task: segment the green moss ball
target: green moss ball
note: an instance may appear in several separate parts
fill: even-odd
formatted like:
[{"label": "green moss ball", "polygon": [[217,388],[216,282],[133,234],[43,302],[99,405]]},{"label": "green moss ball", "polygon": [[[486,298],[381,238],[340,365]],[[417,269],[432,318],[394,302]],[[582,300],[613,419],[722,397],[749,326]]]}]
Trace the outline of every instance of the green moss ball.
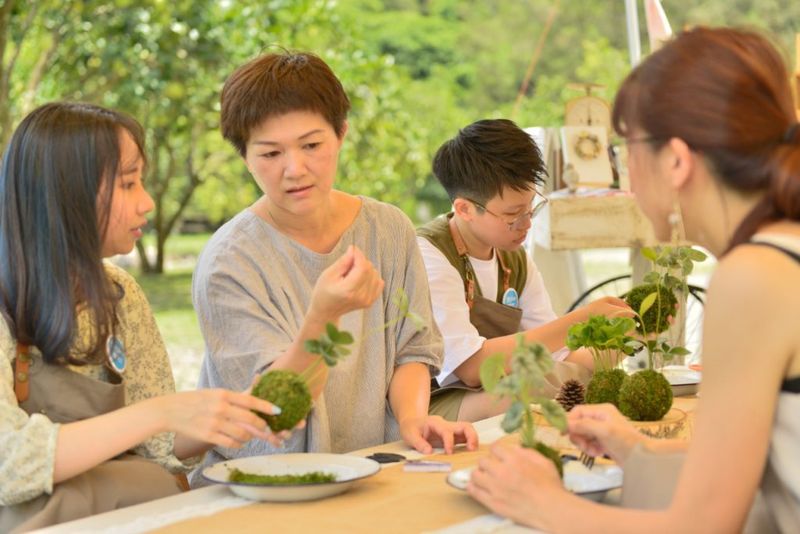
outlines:
[{"label": "green moss ball", "polygon": [[634,373],[625,379],[619,393],[619,409],[626,416],[635,421],[658,421],[668,412],[672,405],[673,397],[671,386],[667,380],[662,374],[650,369]]},{"label": "green moss ball", "polygon": [[627,375],[623,369],[612,369],[596,371],[587,386],[585,400],[585,404],[592,404],[611,403],[618,407],[618,397],[620,388]]},{"label": "green moss ball", "polygon": [[662,285],[652,284],[645,284],[634,287],[625,297],[625,300],[632,309],[638,313],[642,302],[648,295],[655,293],[658,289],[660,296],[645,313],[643,317],[643,321],[636,317],[637,331],[641,334],[647,333],[650,334],[663,332],[670,327],[667,317],[675,313],[677,302],[677,298],[671,290]]},{"label": "green moss ball", "polygon": [[296,372],[288,370],[276,370],[265,373],[253,388],[251,393],[255,396],[268,401],[281,408],[281,415],[271,415],[255,412],[265,420],[274,433],[293,428],[306,417],[312,407],[312,400],[310,392],[306,383]]},{"label": "green moss ball", "polygon": [[541,442],[537,441],[533,448],[538,452],[544,456],[552,461],[556,467],[560,477],[563,479],[563,467],[560,455],[558,451]]}]

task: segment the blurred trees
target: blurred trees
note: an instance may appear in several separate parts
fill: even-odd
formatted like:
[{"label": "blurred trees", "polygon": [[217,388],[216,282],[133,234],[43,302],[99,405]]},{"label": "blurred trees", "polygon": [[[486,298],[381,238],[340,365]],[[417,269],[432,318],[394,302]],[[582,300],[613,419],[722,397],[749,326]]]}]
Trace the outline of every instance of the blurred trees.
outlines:
[{"label": "blurred trees", "polygon": [[[148,137],[148,187],[157,205],[151,220],[156,243],[154,256],[139,248],[145,269],[161,273],[168,239],[184,216],[204,217],[216,223],[231,216],[257,198],[258,191],[233,149],[225,144],[218,131],[218,93],[226,77],[237,65],[274,46],[314,51],[328,61],[343,82],[353,103],[349,131],[340,160],[339,187],[399,205],[414,219],[423,219],[447,208],[448,200],[429,172],[433,151],[462,126],[479,118],[510,116],[519,87],[553,1],[486,2],[479,0],[175,0],[0,0],[0,146],[4,146],[14,125],[37,104],[54,99],[86,100],[125,110],[142,122]],[[623,75],[629,70],[623,3],[600,0],[563,0],[516,119],[521,126],[560,124],[565,101],[579,94],[567,88],[568,82],[597,82],[607,87],[600,95],[610,99]],[[691,5],[675,0],[662,1],[675,30],[691,23],[742,24],[771,30],[788,51],[800,20],[800,3],[789,4],[781,0],[713,0]]]}]

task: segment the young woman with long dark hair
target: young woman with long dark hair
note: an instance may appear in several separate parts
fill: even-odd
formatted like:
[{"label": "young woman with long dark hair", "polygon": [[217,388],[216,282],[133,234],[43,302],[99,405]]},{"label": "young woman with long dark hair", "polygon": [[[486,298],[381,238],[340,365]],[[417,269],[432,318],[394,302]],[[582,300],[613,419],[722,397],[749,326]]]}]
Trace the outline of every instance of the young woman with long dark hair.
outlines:
[{"label": "young woman with long dark hair", "polygon": [[169,495],[180,490],[172,473],[185,472],[198,463],[196,457],[214,445],[238,447],[255,436],[278,444],[279,438],[265,431],[265,423],[252,410],[273,414],[274,406],[250,395],[221,389],[176,393],[165,348],[145,296],[133,278],[102,258],[132,251],[154,203],[143,187],[143,131],[136,121],[123,114],[92,105],[77,103],[50,103],[35,110],[22,121],[9,142],[0,174],[0,407],[0,531],[32,529]]}]

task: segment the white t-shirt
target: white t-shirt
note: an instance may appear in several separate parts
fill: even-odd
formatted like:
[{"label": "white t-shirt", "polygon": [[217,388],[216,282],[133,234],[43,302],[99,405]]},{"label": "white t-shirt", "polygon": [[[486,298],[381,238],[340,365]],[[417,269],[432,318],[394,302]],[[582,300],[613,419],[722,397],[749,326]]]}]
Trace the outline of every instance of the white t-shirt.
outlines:
[{"label": "white t-shirt", "polygon": [[[441,387],[459,381],[453,371],[481,348],[486,338],[480,335],[469,319],[469,308],[465,300],[463,280],[458,272],[439,249],[424,237],[416,237],[428,275],[434,318],[444,338],[444,361],[440,372],[436,378]],[[527,278],[524,288],[519,297],[519,305],[523,312],[520,329],[526,330],[540,326],[557,319],[541,275],[529,255],[527,255]],[[498,279],[497,258],[495,254],[490,260],[481,260],[473,257],[469,258],[482,294],[487,298],[496,299]],[[555,360],[563,360],[570,352],[565,348],[552,354]]]}]

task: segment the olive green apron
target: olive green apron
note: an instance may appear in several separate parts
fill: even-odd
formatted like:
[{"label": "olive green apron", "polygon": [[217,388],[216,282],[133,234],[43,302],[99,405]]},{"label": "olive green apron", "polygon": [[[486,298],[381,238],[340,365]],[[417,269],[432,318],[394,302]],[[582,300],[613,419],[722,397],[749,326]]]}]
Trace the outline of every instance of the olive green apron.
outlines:
[{"label": "olive green apron", "polygon": [[[126,453],[103,463],[81,474],[54,485],[52,495],[44,494],[29,501],[9,506],[0,507],[0,532],[22,532],[77,519],[179,493],[180,489],[174,476],[161,466],[136,455]],[[109,370],[113,383],[108,383],[79,374],[63,366],[45,364],[40,356],[30,354],[26,347],[19,347],[14,361],[15,389],[20,407],[28,414],[43,414],[56,423],[70,423],[104,414],[125,407],[125,380]]]},{"label": "olive green apron", "polygon": [[[470,321],[480,335],[488,339],[514,334],[520,332],[523,309],[514,307],[483,297],[477,284],[476,277],[469,258],[467,248],[458,230],[453,216],[448,222],[452,238],[464,267],[465,296],[470,312]],[[571,362],[556,361],[552,370],[545,377],[542,387],[531,393],[536,396],[555,397],[566,380],[575,379],[586,385],[592,373],[584,367]],[[502,277],[502,285],[498,289],[498,301],[509,288],[510,270],[505,264],[500,253],[495,252]],[[434,379],[432,383],[432,398],[452,389],[464,389],[472,391],[481,391],[482,387],[470,387],[459,381],[440,388]]]}]

